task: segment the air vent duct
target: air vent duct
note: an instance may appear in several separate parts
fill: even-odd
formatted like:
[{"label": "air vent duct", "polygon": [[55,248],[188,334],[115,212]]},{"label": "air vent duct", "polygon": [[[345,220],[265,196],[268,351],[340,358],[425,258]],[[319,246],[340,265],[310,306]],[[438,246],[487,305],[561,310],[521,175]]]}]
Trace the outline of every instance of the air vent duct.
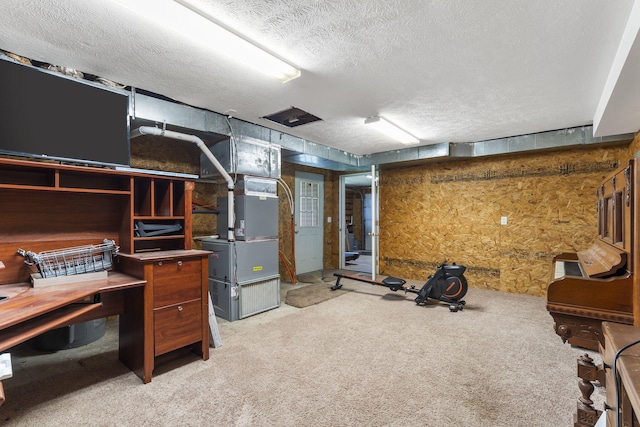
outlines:
[{"label": "air vent duct", "polygon": [[323,120],[312,114],[298,108],[292,106],[291,108],[274,113],[270,115],[264,116],[262,118],[282,125],[291,128],[318,121]]}]

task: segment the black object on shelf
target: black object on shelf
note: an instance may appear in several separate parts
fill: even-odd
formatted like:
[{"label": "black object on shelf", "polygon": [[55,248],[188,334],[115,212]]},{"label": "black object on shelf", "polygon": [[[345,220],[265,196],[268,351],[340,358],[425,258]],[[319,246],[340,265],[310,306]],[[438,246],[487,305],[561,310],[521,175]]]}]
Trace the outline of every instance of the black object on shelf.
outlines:
[{"label": "black object on shelf", "polygon": [[164,235],[174,233],[181,230],[182,226],[178,223],[170,224],[148,224],[143,222],[139,220],[135,224],[134,230],[137,237],[151,237],[160,235]]}]

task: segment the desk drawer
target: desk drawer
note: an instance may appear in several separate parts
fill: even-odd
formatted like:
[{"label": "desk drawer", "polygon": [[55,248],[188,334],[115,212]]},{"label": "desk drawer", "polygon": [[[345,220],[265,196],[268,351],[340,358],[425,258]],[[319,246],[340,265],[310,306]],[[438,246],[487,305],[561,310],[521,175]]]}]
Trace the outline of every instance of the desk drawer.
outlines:
[{"label": "desk drawer", "polygon": [[201,298],[202,292],[202,281],[201,259],[190,259],[182,260],[176,259],[174,260],[161,261],[154,263],[153,270],[153,282],[154,308],[158,308],[175,304],[179,302]]},{"label": "desk drawer", "polygon": [[202,340],[202,300],[198,299],[154,310],[154,319],[155,329],[154,333],[155,353],[156,356],[200,341]]}]

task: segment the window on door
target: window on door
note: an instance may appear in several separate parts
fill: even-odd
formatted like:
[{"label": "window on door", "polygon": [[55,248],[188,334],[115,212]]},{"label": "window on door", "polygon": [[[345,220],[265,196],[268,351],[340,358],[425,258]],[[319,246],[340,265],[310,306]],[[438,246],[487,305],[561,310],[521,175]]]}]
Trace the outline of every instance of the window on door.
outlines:
[{"label": "window on door", "polygon": [[318,227],[320,224],[320,215],[319,208],[320,202],[319,198],[320,190],[320,185],[316,182],[310,182],[302,180],[300,183],[300,210],[299,227]]}]

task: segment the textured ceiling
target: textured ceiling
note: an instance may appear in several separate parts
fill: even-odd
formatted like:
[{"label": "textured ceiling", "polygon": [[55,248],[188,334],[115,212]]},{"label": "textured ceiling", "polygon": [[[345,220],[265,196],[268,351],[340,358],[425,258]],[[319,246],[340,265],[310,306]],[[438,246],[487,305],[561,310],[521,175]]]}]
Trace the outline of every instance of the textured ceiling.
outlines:
[{"label": "textured ceiling", "polygon": [[[302,69],[302,77],[283,84],[238,64],[211,49],[216,40],[193,41],[183,35],[183,29],[138,15],[111,0],[3,0],[0,4],[0,48],[33,59],[72,68],[175,99],[180,102],[226,114],[355,154],[367,154],[405,148],[363,125],[366,117],[380,114],[420,138],[422,145],[443,142],[471,142],[592,124],[635,1],[631,0],[511,0],[476,2],[448,0],[189,0],[198,8]],[[295,106],[324,120],[290,129],[268,122],[260,117]],[[637,131],[640,123],[632,130],[612,125],[611,134]]]}]

